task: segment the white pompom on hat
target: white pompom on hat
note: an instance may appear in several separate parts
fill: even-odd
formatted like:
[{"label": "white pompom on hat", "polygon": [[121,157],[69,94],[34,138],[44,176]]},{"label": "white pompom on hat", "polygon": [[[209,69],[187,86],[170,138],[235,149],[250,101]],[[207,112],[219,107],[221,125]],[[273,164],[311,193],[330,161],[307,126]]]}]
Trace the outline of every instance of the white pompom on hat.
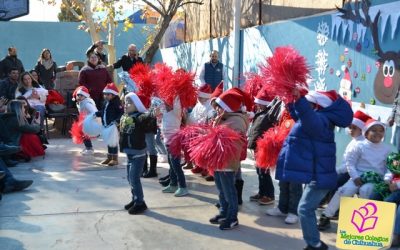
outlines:
[{"label": "white pompom on hat", "polygon": [[147,110],[145,106],[145,104],[150,103],[150,100],[146,97],[142,95],[140,96],[139,97],[136,93],[130,92],[125,96],[125,100],[127,100],[129,98],[135,105],[138,111],[138,112],[143,113],[147,112]]},{"label": "white pompom on hat", "polygon": [[328,107],[333,104],[332,103],[338,99],[338,95],[336,91],[335,90],[331,90],[329,91],[309,91],[305,97],[309,102],[314,103],[324,108]]}]

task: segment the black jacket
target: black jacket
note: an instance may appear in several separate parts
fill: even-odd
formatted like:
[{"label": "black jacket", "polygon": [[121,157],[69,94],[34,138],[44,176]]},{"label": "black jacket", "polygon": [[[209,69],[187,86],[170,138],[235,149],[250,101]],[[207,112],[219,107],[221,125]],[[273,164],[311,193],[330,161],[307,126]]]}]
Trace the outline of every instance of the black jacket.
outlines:
[{"label": "black jacket", "polygon": [[117,62],[113,64],[114,69],[120,68],[122,66],[123,71],[129,71],[131,67],[135,64],[139,62],[143,63],[143,61],[141,57],[138,57],[138,59],[133,58],[133,59],[127,55],[123,55]]},{"label": "black jacket", "polygon": [[7,77],[9,72],[11,68],[17,68],[19,71],[21,73],[25,71],[24,67],[21,61],[17,57],[7,56],[2,60],[0,62],[0,79],[3,79]]},{"label": "black jacket", "polygon": [[153,118],[149,113],[144,114],[142,113],[136,112],[129,115],[123,115],[121,119],[120,126],[120,151],[124,153],[124,149],[142,150],[146,148],[145,134],[148,133],[149,124]]},{"label": "black jacket", "polygon": [[40,82],[44,85],[44,89],[45,88],[48,90],[54,89],[54,82],[56,75],[57,66],[56,62],[53,62],[53,64],[51,68],[47,69],[45,67],[40,61],[38,61],[36,67],[35,65],[35,70],[38,74]]},{"label": "black jacket", "polygon": [[6,99],[11,100],[15,99],[16,90],[18,86],[18,83],[12,83],[10,80],[10,78],[7,78],[2,81],[0,81],[0,98],[3,97],[8,98]]},{"label": "black jacket", "polygon": [[36,134],[41,131],[40,130],[40,126],[36,124],[29,124],[28,122],[24,125],[19,126],[18,122],[17,117],[15,113],[3,113],[5,114],[0,114],[0,140],[4,142],[6,144],[17,146],[19,146],[20,139],[23,133],[29,133]]},{"label": "black jacket", "polygon": [[[118,125],[121,117],[124,111],[119,97],[115,96],[110,102],[105,101],[102,110],[101,110],[95,113],[97,117],[101,117],[102,121],[103,126],[107,126],[114,122]],[[106,113],[106,120],[104,120],[104,113]]]}]

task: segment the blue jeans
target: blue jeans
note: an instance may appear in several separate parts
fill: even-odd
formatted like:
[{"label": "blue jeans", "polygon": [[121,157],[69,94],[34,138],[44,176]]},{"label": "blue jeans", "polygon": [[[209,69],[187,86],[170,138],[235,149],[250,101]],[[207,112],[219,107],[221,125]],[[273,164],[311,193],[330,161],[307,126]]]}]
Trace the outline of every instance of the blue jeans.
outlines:
[{"label": "blue jeans", "polygon": [[155,134],[153,133],[146,133],[145,135],[145,139],[147,147],[147,154],[150,155],[156,155],[157,157],[157,151],[155,145]]},{"label": "blue jeans", "polygon": [[7,186],[11,185],[11,186],[15,183],[16,179],[15,179],[2,158],[0,158],[0,171],[4,171],[5,172],[5,176],[0,182],[0,190]]},{"label": "blue jeans", "polygon": [[160,129],[157,129],[157,132],[155,140],[155,145],[156,149],[158,152],[158,153],[163,155],[167,155],[167,151],[165,146],[161,138],[161,133]]},{"label": "blue jeans", "polygon": [[297,215],[297,211],[299,202],[302,195],[303,189],[302,184],[297,183],[293,183],[284,181],[280,181],[279,183],[280,191],[278,207],[281,212],[287,214],[285,213],[289,213]]},{"label": "blue jeans", "polygon": [[397,126],[393,129],[395,129],[394,140],[394,144],[396,147],[398,152],[400,152],[400,127],[399,125],[395,125]]},{"label": "blue jeans", "polygon": [[264,196],[275,199],[275,197],[273,181],[270,174],[270,170],[268,169],[261,169],[257,167],[256,166],[257,175],[258,173],[259,186],[259,190],[258,194],[262,196]]},{"label": "blue jeans", "polygon": [[315,212],[319,206],[320,202],[326,195],[330,190],[328,189],[323,189],[317,188],[315,182],[310,182],[306,187],[301,198],[298,208],[298,214],[303,234],[303,238],[308,245],[313,247],[317,246],[320,242],[320,233],[317,227],[317,220]]},{"label": "blue jeans", "polygon": [[390,195],[385,198],[382,197],[382,195],[374,191],[369,198],[372,200],[377,200],[381,201],[390,202],[398,204],[400,203],[400,190],[393,191],[395,192],[390,193]]},{"label": "blue jeans", "polygon": [[181,160],[181,158],[179,157],[177,158],[173,157],[169,152],[168,154],[168,160],[170,167],[169,171],[170,179],[170,186],[175,186],[179,185],[180,188],[186,188],[186,182],[184,173],[182,168],[180,164]]},{"label": "blue jeans", "polygon": [[229,221],[233,221],[237,220],[238,208],[238,200],[237,193],[235,185],[235,172],[221,171],[216,171],[214,174],[215,183],[219,192],[220,214],[220,215],[224,217]]},{"label": "blue jeans", "polygon": [[142,175],[144,162],[146,158],[145,155],[139,156],[135,155],[131,155],[127,155],[128,160],[127,169],[127,178],[129,183],[131,187],[132,200],[135,201],[136,204],[140,204],[144,202],[143,187],[142,189],[141,178],[140,178]]},{"label": "blue jeans", "polygon": [[44,126],[44,122],[46,110],[46,107],[43,105],[36,105],[31,107],[35,108],[34,109],[40,113],[40,126],[43,130]]}]

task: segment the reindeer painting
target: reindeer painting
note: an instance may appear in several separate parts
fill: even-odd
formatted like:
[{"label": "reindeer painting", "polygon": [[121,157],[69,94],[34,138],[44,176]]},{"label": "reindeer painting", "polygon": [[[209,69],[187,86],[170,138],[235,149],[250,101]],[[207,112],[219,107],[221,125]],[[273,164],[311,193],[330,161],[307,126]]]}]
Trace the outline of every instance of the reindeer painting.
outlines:
[{"label": "reindeer painting", "polygon": [[[396,52],[394,51],[383,51],[380,45],[378,28],[378,24],[381,12],[379,10],[373,21],[369,14],[369,9],[371,5],[371,0],[364,0],[360,1],[356,0],[354,4],[354,12],[350,3],[346,8],[337,8],[340,13],[342,13],[341,18],[352,21],[358,25],[362,25],[370,30],[372,35],[374,48],[377,55],[378,56],[379,68],[374,81],[374,95],[379,101],[385,104],[392,104],[399,89],[400,83],[400,51]],[[360,11],[364,12],[362,17]]]}]

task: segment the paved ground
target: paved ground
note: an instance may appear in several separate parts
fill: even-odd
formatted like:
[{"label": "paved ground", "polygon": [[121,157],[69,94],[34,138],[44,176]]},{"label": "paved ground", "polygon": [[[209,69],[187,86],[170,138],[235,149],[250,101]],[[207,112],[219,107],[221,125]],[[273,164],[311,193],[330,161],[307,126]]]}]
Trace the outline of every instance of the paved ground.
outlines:
[{"label": "paved ground", "polygon": [[[35,159],[29,163],[19,165],[11,171],[20,179],[29,178],[34,180],[33,186],[27,191],[5,195],[0,203],[0,250],[17,249],[33,249],[37,250],[56,249],[170,249],[273,249],[285,250],[300,249],[304,246],[299,225],[289,226],[284,224],[283,219],[266,216],[265,212],[268,207],[249,202],[248,198],[258,187],[255,170],[248,164],[244,165],[245,188],[244,193],[245,202],[239,212],[240,228],[230,231],[221,231],[215,226],[208,223],[208,219],[216,214],[217,210],[213,204],[217,201],[216,190],[213,183],[209,183],[187,171],[187,179],[191,194],[187,197],[176,198],[169,194],[161,194],[161,188],[156,179],[143,179],[145,197],[149,210],[143,215],[131,216],[123,209],[123,205],[129,201],[129,190],[126,178],[125,157],[120,157],[121,164],[118,168],[108,169],[95,164],[101,161],[105,154],[105,150],[97,150],[94,157],[82,157],[79,153],[82,147],[74,145],[67,139],[52,139],[45,159]],[[336,227],[324,234],[323,239],[334,249]],[[159,164],[159,171],[163,176],[167,171],[167,164]],[[104,148],[101,142],[95,142],[95,149]]]}]

